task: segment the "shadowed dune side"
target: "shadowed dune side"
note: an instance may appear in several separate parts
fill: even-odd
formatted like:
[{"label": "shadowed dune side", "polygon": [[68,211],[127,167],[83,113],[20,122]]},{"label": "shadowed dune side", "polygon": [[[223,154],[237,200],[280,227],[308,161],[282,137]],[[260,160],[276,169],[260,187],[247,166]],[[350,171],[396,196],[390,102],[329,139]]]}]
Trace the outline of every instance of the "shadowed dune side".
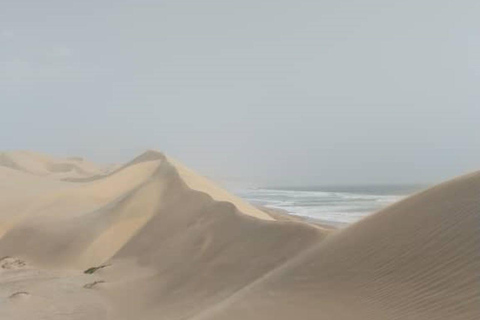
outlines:
[{"label": "shadowed dune side", "polygon": [[[132,261],[142,268],[150,270],[147,276],[134,282],[111,284],[110,289],[111,299],[117,303],[115,318],[128,319],[135,317],[147,318],[180,319],[191,316],[217,303],[268,274],[325,237],[326,233],[313,226],[292,222],[279,222],[262,220],[242,213],[231,203],[215,201],[209,194],[193,190],[181,179],[173,179],[174,183],[167,188],[162,206],[156,214],[114,257],[110,262],[114,266],[120,265],[126,261]],[[179,175],[175,169],[172,174]]]},{"label": "shadowed dune side", "polygon": [[363,220],[331,236],[307,253],[271,277],[258,284],[246,292],[201,313],[190,319],[291,319],[296,317],[303,319],[364,319],[368,320],[383,319],[435,320],[444,319],[473,320],[480,316],[480,173],[474,173],[437,186],[398,203]]}]

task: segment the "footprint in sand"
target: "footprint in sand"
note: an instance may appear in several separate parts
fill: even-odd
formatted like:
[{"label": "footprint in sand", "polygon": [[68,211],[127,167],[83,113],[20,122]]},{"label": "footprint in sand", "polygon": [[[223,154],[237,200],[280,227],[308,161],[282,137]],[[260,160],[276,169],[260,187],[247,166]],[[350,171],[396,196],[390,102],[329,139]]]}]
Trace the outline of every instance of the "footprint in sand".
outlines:
[{"label": "footprint in sand", "polygon": [[88,283],[83,286],[84,288],[91,289],[97,285],[98,284],[105,283],[105,281],[103,280],[99,280],[97,281],[93,281],[95,282]]},{"label": "footprint in sand", "polygon": [[0,259],[0,268],[3,269],[9,270],[12,269],[18,269],[22,268],[26,266],[26,263],[22,260],[14,258],[9,256],[6,256]]},{"label": "footprint in sand", "polygon": [[24,291],[19,291],[14,293],[9,296],[9,299],[15,299],[13,300],[23,299],[28,297],[31,295],[28,292]]},{"label": "footprint in sand", "polygon": [[104,268],[109,267],[112,265],[110,264],[104,264],[106,265],[101,265],[96,267],[92,267],[84,271],[85,274],[92,274],[96,272],[96,271]]}]

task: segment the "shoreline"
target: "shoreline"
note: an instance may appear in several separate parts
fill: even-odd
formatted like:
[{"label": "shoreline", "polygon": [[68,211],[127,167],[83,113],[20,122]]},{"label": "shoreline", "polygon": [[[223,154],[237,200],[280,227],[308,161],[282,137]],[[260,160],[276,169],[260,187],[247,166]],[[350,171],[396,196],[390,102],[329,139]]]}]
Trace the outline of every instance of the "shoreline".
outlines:
[{"label": "shoreline", "polygon": [[331,223],[321,220],[309,217],[301,216],[292,214],[285,210],[276,208],[272,208],[258,205],[256,207],[268,214],[273,218],[278,221],[290,221],[301,222],[320,227],[324,229],[331,230],[337,230],[347,226],[347,224],[336,223],[332,222]]}]

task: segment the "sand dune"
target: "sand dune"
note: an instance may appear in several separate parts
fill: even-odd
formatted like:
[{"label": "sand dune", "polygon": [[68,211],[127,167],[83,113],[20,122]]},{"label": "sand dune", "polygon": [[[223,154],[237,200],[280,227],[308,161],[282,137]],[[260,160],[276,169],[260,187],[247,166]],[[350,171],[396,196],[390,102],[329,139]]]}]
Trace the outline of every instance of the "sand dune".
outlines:
[{"label": "sand dune", "polygon": [[244,202],[172,159],[156,151],[149,151],[111,172],[79,159],[58,159],[29,152],[7,152],[0,155],[0,319],[295,319],[383,319],[478,319],[480,312],[480,172],[464,176],[417,194],[340,231],[332,231],[300,221],[279,219]]},{"label": "sand dune", "polygon": [[103,168],[91,162],[87,161],[80,157],[72,157],[63,159],[59,159],[43,154],[27,151],[13,151],[9,152],[0,152],[0,166],[8,167],[14,169],[41,176],[50,176],[58,179],[69,178],[83,177],[103,174],[108,171],[108,167]]}]

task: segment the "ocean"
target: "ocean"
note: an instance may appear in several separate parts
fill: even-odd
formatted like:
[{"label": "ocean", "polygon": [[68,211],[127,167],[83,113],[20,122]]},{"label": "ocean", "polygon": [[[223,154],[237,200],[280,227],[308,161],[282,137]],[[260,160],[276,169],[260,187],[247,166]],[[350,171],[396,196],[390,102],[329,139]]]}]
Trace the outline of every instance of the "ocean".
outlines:
[{"label": "ocean", "polygon": [[375,212],[425,188],[425,186],[415,185],[357,185],[355,186],[319,186],[297,187],[281,187],[253,188],[237,191],[237,194],[244,199],[255,205],[284,210],[290,214],[315,219],[326,224],[338,226],[345,226],[357,221],[366,216]]}]

